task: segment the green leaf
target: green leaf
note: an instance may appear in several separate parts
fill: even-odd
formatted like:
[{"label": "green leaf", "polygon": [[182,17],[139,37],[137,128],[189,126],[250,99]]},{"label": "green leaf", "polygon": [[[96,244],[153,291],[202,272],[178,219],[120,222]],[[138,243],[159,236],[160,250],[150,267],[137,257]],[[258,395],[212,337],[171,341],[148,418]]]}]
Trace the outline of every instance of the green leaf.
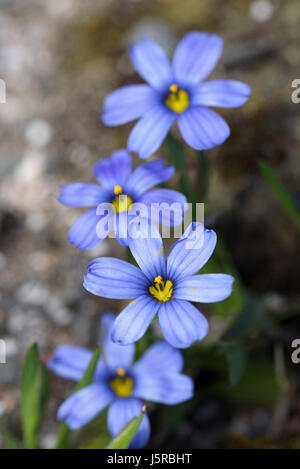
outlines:
[{"label": "green leaf", "polygon": [[277,199],[283,209],[298,230],[300,230],[300,213],[297,207],[293,198],[287,189],[278,178],[274,171],[272,169],[266,162],[262,160],[258,160],[257,164],[262,175],[268,184],[272,192]]},{"label": "green leaf", "polygon": [[265,406],[272,411],[272,407],[277,401],[281,391],[275,375],[274,364],[273,358],[267,357],[265,349],[257,350],[253,349],[247,354],[247,358],[244,370],[239,381],[235,386],[231,387],[223,380],[219,379],[210,385],[205,385],[201,390],[202,398],[206,397],[217,396],[235,404],[243,404],[259,406]]},{"label": "green leaf", "polygon": [[21,417],[25,448],[33,448],[33,449],[37,447],[37,433],[40,425],[47,401],[49,386],[48,373],[45,367],[39,361],[39,356],[37,344],[33,344],[27,352],[24,363],[21,386],[21,400],[20,404],[21,410]]},{"label": "green leaf", "polygon": [[100,351],[98,347],[94,352],[88,366],[85,371],[81,381],[76,385],[75,391],[78,391],[87,386],[93,381],[94,376],[96,369],[100,356]]},{"label": "green leaf", "polygon": [[105,431],[104,431],[94,436],[86,443],[80,446],[80,449],[102,449],[106,448],[109,443],[111,439],[111,436]]},{"label": "green leaf", "polygon": [[132,441],[138,430],[144,415],[145,410],[144,407],[139,416],[131,420],[121,431],[110,443],[105,449],[128,449],[130,444]]},{"label": "green leaf", "polygon": [[265,304],[262,300],[252,296],[253,297],[248,297],[245,305],[241,312],[229,327],[222,337],[222,340],[227,341],[233,340],[242,336],[248,333],[252,329],[256,327],[262,323],[264,316],[265,308]]},{"label": "green leaf", "polygon": [[239,346],[229,346],[225,352],[227,357],[229,370],[229,376],[230,383],[233,387],[239,382],[245,367],[246,359],[246,354],[244,350]]},{"label": "green leaf", "polygon": [[[74,392],[76,392],[89,385],[93,380],[97,365],[99,360],[100,354],[100,350],[96,349],[94,352],[92,357],[87,367],[81,380],[77,385]],[[64,421],[60,426],[58,433],[57,441],[55,447],[57,449],[65,449],[69,447],[69,438],[71,430]]]}]

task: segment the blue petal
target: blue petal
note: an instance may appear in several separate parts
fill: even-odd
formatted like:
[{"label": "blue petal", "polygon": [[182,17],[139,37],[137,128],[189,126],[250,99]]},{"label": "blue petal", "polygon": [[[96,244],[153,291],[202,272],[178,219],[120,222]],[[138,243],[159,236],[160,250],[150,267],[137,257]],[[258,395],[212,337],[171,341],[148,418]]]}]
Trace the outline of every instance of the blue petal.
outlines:
[{"label": "blue petal", "polygon": [[132,64],[141,77],[143,77],[151,86],[160,91],[164,91],[173,81],[173,73],[171,65],[168,58],[160,46],[150,39],[144,38],[130,47],[130,56]]},{"label": "blue petal", "polygon": [[175,405],[190,399],[193,395],[193,381],[190,377],[177,373],[169,373],[166,369],[165,373],[159,374],[148,374],[144,373],[138,374],[136,378],[134,392],[137,397],[151,401],[169,405]]},{"label": "blue petal", "polygon": [[185,35],[178,45],[174,53],[173,64],[176,80],[181,86],[194,86],[209,75],[209,74],[215,66],[222,52],[223,46],[223,40],[217,35],[193,31]]},{"label": "blue petal", "polygon": [[74,244],[80,249],[89,249],[94,247],[100,243],[108,234],[108,232],[97,232],[97,225],[100,220],[107,215],[96,215],[96,208],[92,208],[79,217],[68,232],[68,240],[70,244]]},{"label": "blue petal", "polygon": [[[109,408],[108,415],[108,430],[112,436],[116,436],[128,422],[139,415],[141,411],[143,405],[141,401],[133,398],[129,398],[125,399],[118,399],[111,404]],[[132,442],[129,448],[141,448],[146,445],[149,439],[150,433],[150,424],[149,419],[147,414],[145,413],[137,433]]]},{"label": "blue petal", "polygon": [[180,351],[174,348],[164,341],[159,341],[150,346],[140,359],[136,363],[133,368],[134,373],[145,373],[153,375],[168,373],[178,373],[182,370],[183,366],[183,359],[182,355]]},{"label": "blue petal", "polygon": [[84,287],[92,293],[98,296],[115,299],[133,299],[140,295],[145,293],[148,283],[142,271],[136,267],[122,260],[114,258],[97,258],[88,265],[88,271],[84,278]]},{"label": "blue petal", "polygon": [[122,187],[124,186],[131,172],[132,166],[132,160],[131,155],[124,149],[113,152],[110,158],[101,159],[94,167],[94,174],[97,179],[101,185],[109,190],[114,194],[113,190],[115,185],[119,185]]},{"label": "blue petal", "polygon": [[167,276],[173,280],[177,280],[193,274],[200,270],[207,262],[214,250],[216,243],[216,233],[212,230],[203,229],[203,225],[199,223],[192,223],[188,228],[183,235],[172,247],[167,259]]},{"label": "blue petal", "polygon": [[81,380],[84,372],[87,367],[92,356],[92,352],[84,348],[72,345],[59,345],[55,350],[54,355],[52,359],[48,361],[47,365],[53,372],[62,377],[73,380],[77,381]]},{"label": "blue petal", "polygon": [[176,118],[175,114],[160,104],[155,106],[145,114],[134,126],[129,136],[127,147],[129,151],[138,153],[140,158],[144,159],[149,157],[158,149],[165,138],[169,130]]},{"label": "blue petal", "polygon": [[75,430],[88,423],[110,403],[115,396],[106,383],[94,383],[82,389],[71,396],[59,407],[57,416],[59,420],[65,421],[70,428]]},{"label": "blue petal", "polygon": [[[160,275],[160,276],[165,277],[166,267],[162,239],[158,230],[155,225],[146,220],[141,220],[140,223],[131,222],[129,226],[129,235],[132,236],[129,241],[129,247],[133,256],[143,272],[152,285],[154,278]],[[140,225],[140,230],[135,229]]]},{"label": "blue petal", "polygon": [[179,116],[178,121],[178,126],[184,140],[193,148],[197,150],[210,149],[221,144],[229,137],[230,133],[229,127],[223,118],[211,109],[204,107],[192,107]]},{"label": "blue petal", "polygon": [[141,164],[133,171],[128,180],[125,187],[128,193],[134,195],[136,200],[144,193],[154,186],[163,182],[171,178],[175,172],[175,168],[171,166],[166,166],[164,160],[158,159],[147,163]]},{"label": "blue petal", "polygon": [[132,345],[122,346],[112,341],[112,331],[113,325],[117,317],[115,314],[109,313],[105,313],[102,317],[101,321],[102,331],[102,340],[101,340],[104,359],[110,369],[114,371],[118,368],[128,369],[131,365],[134,357],[135,347],[136,346]]},{"label": "blue petal", "polygon": [[234,280],[232,276],[225,274],[204,274],[202,275],[195,275],[186,277],[178,281],[174,294],[174,298],[197,302],[210,303],[222,301],[232,294],[232,284]]},{"label": "blue petal", "polygon": [[102,118],[105,125],[111,126],[115,126],[129,122],[140,117],[159,101],[159,94],[148,85],[141,84],[137,85],[133,85],[125,86],[111,93],[105,100]]},{"label": "blue petal", "polygon": [[124,308],[122,312],[117,317],[114,323],[112,333],[112,340],[123,345],[127,345],[137,341],[143,336],[159,308],[159,303],[153,298],[147,295],[139,297]]},{"label": "blue petal", "polygon": [[175,347],[180,348],[186,348],[193,344],[196,341],[200,341],[207,335],[208,329],[208,323],[205,317],[190,303],[187,301],[174,299],[162,304],[158,314],[160,326],[166,340]]},{"label": "blue petal", "polygon": [[177,191],[168,189],[154,189],[142,195],[139,200],[140,203],[144,203],[148,208],[149,217],[153,221],[165,226],[176,226],[182,223],[185,208],[184,205],[187,201],[186,197],[181,193]]},{"label": "blue petal", "polygon": [[109,201],[109,193],[98,185],[89,183],[72,183],[61,186],[61,193],[58,199],[59,202],[65,205],[73,207],[96,206],[100,203]]},{"label": "blue petal", "polygon": [[213,106],[227,108],[232,108],[240,106],[246,103],[251,93],[250,87],[246,84],[238,81],[230,80],[216,80],[212,81],[209,81],[202,83],[195,88],[192,93],[191,106]]}]

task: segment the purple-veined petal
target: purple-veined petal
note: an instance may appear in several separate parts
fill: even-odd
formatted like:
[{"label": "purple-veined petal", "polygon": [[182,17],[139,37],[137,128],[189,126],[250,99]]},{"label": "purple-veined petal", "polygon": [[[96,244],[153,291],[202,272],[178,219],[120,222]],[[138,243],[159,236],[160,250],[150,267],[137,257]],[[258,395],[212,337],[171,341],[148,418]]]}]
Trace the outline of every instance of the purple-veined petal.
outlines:
[{"label": "purple-veined petal", "polygon": [[147,85],[143,84],[136,85],[125,86],[109,94],[105,100],[102,118],[103,123],[108,126],[117,126],[134,120],[140,117],[159,101],[160,96],[154,89]]},{"label": "purple-veined petal", "polygon": [[90,421],[99,413],[113,400],[114,396],[113,392],[106,383],[94,383],[82,389],[71,396],[59,407],[57,416],[59,420],[64,420],[71,429],[77,429],[88,423]]},{"label": "purple-veined petal", "polygon": [[129,242],[129,247],[133,256],[143,272],[151,284],[157,276],[165,277],[166,269],[166,265],[162,240],[159,232],[155,225],[148,220],[143,219],[139,222],[131,222],[129,226],[129,233],[130,237]]},{"label": "purple-veined petal", "polygon": [[163,182],[171,178],[175,172],[175,168],[171,166],[167,166],[162,158],[157,160],[151,161],[147,163],[141,164],[135,169],[129,177],[128,181],[126,184],[125,188],[128,193],[134,195],[136,200],[143,194],[147,191],[154,186]]},{"label": "purple-veined petal", "polygon": [[142,77],[154,88],[162,92],[173,82],[173,71],[169,60],[165,53],[158,44],[148,38],[144,38],[130,47],[130,55],[131,61],[135,69],[139,74]]},{"label": "purple-veined petal", "polygon": [[186,197],[181,193],[177,191],[168,189],[154,189],[144,194],[140,197],[139,202],[144,204],[148,207],[149,217],[153,221],[165,226],[176,226],[182,223],[185,208],[184,205],[187,201]]},{"label": "purple-veined petal", "polygon": [[250,87],[246,84],[242,82],[233,80],[215,80],[202,83],[192,90],[191,105],[194,106],[211,106],[227,108],[232,108],[240,106],[246,103],[251,93]]},{"label": "purple-veined petal", "polygon": [[134,357],[135,347],[133,344],[125,346],[120,345],[112,341],[112,331],[113,325],[117,317],[115,314],[109,313],[105,313],[101,319],[101,323],[102,341],[101,339],[103,356],[106,363],[113,372],[118,368],[128,369],[131,365]]},{"label": "purple-veined petal", "polygon": [[59,202],[67,206],[75,207],[96,206],[102,202],[108,202],[110,194],[103,188],[96,184],[88,183],[72,183],[61,186],[61,193],[58,199]]},{"label": "purple-veined petal", "polygon": [[182,353],[178,350],[173,347],[165,341],[159,341],[150,346],[147,350],[142,356],[136,363],[133,368],[135,374],[139,374],[141,377],[143,373],[144,374],[156,375],[159,374],[178,373],[182,370],[183,366],[183,360]]},{"label": "purple-veined petal", "polygon": [[232,286],[234,279],[231,275],[223,274],[203,274],[199,275],[194,275],[186,277],[178,281],[174,294],[174,299],[181,299],[196,302],[211,303],[221,301],[227,298],[232,292]]},{"label": "purple-veined petal", "polygon": [[143,373],[136,376],[134,392],[137,397],[151,401],[171,405],[175,405],[190,399],[193,395],[193,381],[190,377],[177,373],[169,373],[167,369],[163,374],[147,374]]},{"label": "purple-veined petal", "polygon": [[145,159],[152,155],[158,149],[165,138],[169,130],[176,118],[176,115],[161,104],[155,106],[144,115],[134,126],[129,136],[127,146],[128,150],[132,152],[138,153],[140,158]]},{"label": "purple-veined petal", "polygon": [[113,152],[109,158],[101,159],[94,167],[94,174],[96,178],[103,187],[111,191],[112,196],[114,194],[113,190],[115,185],[119,185],[122,187],[124,186],[131,172],[132,166],[132,159],[130,154],[124,149]]},{"label": "purple-veined petal", "polygon": [[213,230],[204,229],[200,223],[192,223],[187,229],[182,236],[172,247],[167,259],[167,276],[174,281],[196,273],[204,266],[214,251],[217,239],[216,234]]},{"label": "purple-veined petal", "polygon": [[[141,401],[137,399],[133,398],[128,398],[124,399],[117,399],[110,405],[108,413],[108,430],[112,436],[116,436],[128,422],[139,415],[142,409],[143,405]],[[147,413],[145,413],[139,428],[129,448],[141,448],[147,444],[150,434],[150,424],[149,419]]]},{"label": "purple-veined petal", "polygon": [[194,342],[202,340],[207,334],[208,330],[208,323],[206,319],[199,310],[195,308],[192,304],[184,300],[174,299],[162,304],[158,314],[160,326],[166,340],[173,346],[177,348],[186,348],[193,344]]},{"label": "purple-veined petal", "polygon": [[91,351],[78,346],[72,345],[59,345],[55,350],[53,357],[48,361],[47,365],[49,369],[58,375],[62,377],[76,381],[80,381],[82,377],[84,372],[87,367],[92,356],[92,352]]},{"label": "purple-veined petal", "polygon": [[215,34],[211,34],[193,31],[185,35],[178,45],[174,53],[173,64],[176,81],[182,86],[194,86],[207,77],[215,66],[222,52],[223,46],[223,42],[222,38]]},{"label": "purple-veined petal", "polygon": [[73,225],[70,229],[68,233],[68,240],[70,244],[73,244],[80,249],[89,249],[94,247],[100,243],[108,234],[108,232],[102,232],[104,233],[97,232],[97,225],[102,218],[107,217],[106,215],[97,215],[96,212],[97,208],[92,208],[80,216]]},{"label": "purple-veined petal", "polygon": [[114,323],[112,333],[112,340],[121,344],[124,345],[130,344],[137,341],[143,336],[159,308],[159,303],[153,298],[147,295],[144,295],[137,298],[124,308],[122,312],[117,317]]},{"label": "purple-veined petal", "polygon": [[222,117],[211,109],[204,107],[192,107],[188,109],[178,117],[178,126],[184,140],[193,148],[197,150],[211,149],[212,148],[223,143],[230,135],[230,129],[228,125]]},{"label": "purple-veined petal", "polygon": [[148,283],[146,278],[140,269],[122,260],[114,258],[103,258],[94,259],[88,266],[88,271],[84,278],[84,287],[90,292],[98,296],[114,299],[133,299],[145,293]]}]

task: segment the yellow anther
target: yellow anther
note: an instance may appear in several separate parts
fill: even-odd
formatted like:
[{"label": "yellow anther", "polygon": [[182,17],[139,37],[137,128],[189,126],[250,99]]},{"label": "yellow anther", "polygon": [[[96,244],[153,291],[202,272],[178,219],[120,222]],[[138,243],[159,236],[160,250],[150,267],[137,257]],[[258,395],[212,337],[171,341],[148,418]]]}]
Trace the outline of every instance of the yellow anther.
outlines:
[{"label": "yellow anther", "polygon": [[190,287],[190,290],[194,290],[195,288],[194,287]]},{"label": "yellow anther", "polygon": [[125,376],[126,373],[124,368],[118,368],[117,371],[118,376],[122,377]]},{"label": "yellow anther", "polygon": [[169,91],[172,93],[176,93],[178,90],[178,86],[177,84],[173,84],[169,87]]},{"label": "yellow anther", "polygon": [[163,280],[161,276],[160,275],[158,276],[154,279],[154,283],[160,284],[161,282],[162,284],[162,280]]},{"label": "yellow anther", "polygon": [[161,250],[159,250],[158,253],[160,255],[164,252]]},{"label": "yellow anther", "polygon": [[116,213],[125,212],[123,211],[128,211],[131,206],[133,202],[133,201],[130,197],[126,195],[120,194],[119,196],[118,194],[112,202],[113,207],[114,206]]},{"label": "yellow anther", "polygon": [[149,291],[152,296],[157,300],[162,303],[169,301],[172,297],[173,291],[173,284],[170,280],[164,281],[163,281],[161,276],[159,276],[154,279],[154,285],[149,286]]},{"label": "yellow anther", "polygon": [[[165,105],[174,112],[178,114],[182,113],[183,112],[189,107],[189,95],[186,90],[180,89],[175,90],[177,91],[172,91],[170,86],[170,92],[166,99],[165,100]],[[178,85],[173,85],[176,86]]]},{"label": "yellow anther", "polygon": [[[134,383],[132,378],[128,376],[125,376],[125,372],[122,368],[120,369],[124,371],[124,375],[115,377],[109,381],[110,386],[115,393],[118,397],[128,397],[132,395],[132,394]],[[118,368],[117,372],[120,370]]]},{"label": "yellow anther", "polygon": [[135,300],[133,300],[129,302],[129,305],[131,305],[135,304]]},{"label": "yellow anther", "polygon": [[121,186],[119,185],[115,185],[114,188],[114,194],[117,195],[122,194],[123,190]]}]

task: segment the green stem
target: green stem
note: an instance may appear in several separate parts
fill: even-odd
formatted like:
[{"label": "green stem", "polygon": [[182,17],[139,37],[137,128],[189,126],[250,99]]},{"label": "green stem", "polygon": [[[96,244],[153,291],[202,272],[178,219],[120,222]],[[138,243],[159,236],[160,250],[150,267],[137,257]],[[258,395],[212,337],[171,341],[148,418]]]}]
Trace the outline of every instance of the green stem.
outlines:
[{"label": "green stem", "polygon": [[203,202],[207,199],[209,187],[209,160],[206,152],[202,150],[198,152],[197,159],[197,198],[202,202]]},{"label": "green stem", "polygon": [[178,183],[180,191],[186,196],[188,202],[195,204],[196,202],[196,195],[190,178],[189,169],[184,150],[180,143],[173,135],[169,133],[165,141],[166,147],[172,164],[178,172],[180,174]]}]

